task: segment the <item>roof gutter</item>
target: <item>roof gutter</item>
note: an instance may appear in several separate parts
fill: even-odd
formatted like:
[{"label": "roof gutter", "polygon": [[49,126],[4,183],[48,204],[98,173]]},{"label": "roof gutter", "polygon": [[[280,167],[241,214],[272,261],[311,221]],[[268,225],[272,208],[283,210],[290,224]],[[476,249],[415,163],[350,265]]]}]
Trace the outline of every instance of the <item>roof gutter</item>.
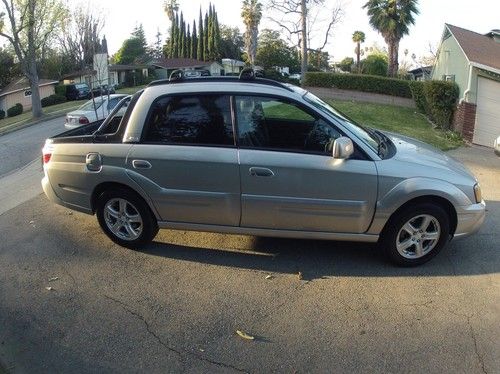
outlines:
[{"label": "roof gutter", "polygon": [[467,89],[464,91],[463,96],[460,100],[460,103],[465,102],[463,101],[467,102],[468,96],[471,90],[472,72],[473,67],[472,63],[469,63],[469,71],[468,78]]}]

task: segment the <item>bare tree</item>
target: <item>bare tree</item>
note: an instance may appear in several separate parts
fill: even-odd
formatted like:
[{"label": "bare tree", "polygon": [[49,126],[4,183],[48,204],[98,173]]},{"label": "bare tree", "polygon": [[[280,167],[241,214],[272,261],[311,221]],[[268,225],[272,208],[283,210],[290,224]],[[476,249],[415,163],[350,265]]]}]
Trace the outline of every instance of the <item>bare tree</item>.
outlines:
[{"label": "bare tree", "polygon": [[39,87],[39,79],[37,69],[37,60],[47,45],[51,43],[54,36],[60,29],[61,21],[66,13],[66,9],[59,0],[0,0],[0,4],[4,5],[2,10],[0,7],[0,35],[8,40],[12,46],[20,63],[22,71],[29,83],[32,95],[32,109],[33,117],[38,118],[42,116],[42,111]]},{"label": "bare tree", "polygon": [[87,68],[92,65],[95,52],[99,45],[104,24],[104,20],[101,13],[92,10],[88,4],[86,8],[80,5],[72,12],[72,16],[65,18],[63,25],[63,32],[59,38],[59,42],[64,54],[68,56],[72,64],[78,69],[82,69]]}]

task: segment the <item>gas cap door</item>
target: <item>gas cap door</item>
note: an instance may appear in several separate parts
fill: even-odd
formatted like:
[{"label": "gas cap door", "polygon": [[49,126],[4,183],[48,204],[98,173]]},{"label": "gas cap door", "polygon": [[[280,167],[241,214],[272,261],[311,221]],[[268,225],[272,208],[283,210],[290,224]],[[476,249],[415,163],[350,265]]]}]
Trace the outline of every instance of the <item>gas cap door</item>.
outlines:
[{"label": "gas cap door", "polygon": [[100,154],[98,153],[88,153],[86,156],[86,166],[88,170],[94,172],[98,172],[101,170],[102,166],[102,158]]}]

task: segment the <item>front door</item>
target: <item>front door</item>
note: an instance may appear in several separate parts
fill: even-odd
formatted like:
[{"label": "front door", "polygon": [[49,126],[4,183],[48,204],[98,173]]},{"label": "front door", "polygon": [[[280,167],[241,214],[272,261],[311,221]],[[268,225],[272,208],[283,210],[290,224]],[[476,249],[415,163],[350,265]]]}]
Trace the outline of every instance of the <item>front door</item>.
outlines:
[{"label": "front door", "polygon": [[164,221],[221,225],[238,226],[240,218],[240,181],[236,147],[234,143],[229,97],[224,95],[183,95],[160,97],[154,102],[146,120],[145,128],[141,143],[133,146],[127,158],[127,167],[129,175],[146,191]]},{"label": "front door", "polygon": [[243,227],[348,233],[361,233],[367,230],[373,216],[377,193],[377,175],[374,162],[366,159],[359,152],[347,160],[335,160],[332,156],[333,141],[342,135],[334,126],[294,102],[262,96],[239,96],[235,101],[239,145],[242,214],[241,223]]}]

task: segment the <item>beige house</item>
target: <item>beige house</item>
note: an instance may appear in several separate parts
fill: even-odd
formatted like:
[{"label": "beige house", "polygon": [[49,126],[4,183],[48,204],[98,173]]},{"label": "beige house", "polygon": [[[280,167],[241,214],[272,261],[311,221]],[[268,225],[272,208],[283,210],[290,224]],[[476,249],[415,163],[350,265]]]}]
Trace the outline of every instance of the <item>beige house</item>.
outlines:
[{"label": "beige house", "polygon": [[[7,110],[18,103],[22,104],[24,111],[30,110],[32,106],[30,86],[26,78],[22,77],[15,80],[0,91],[0,109],[7,113]],[[40,91],[40,98],[42,99],[55,93],[55,87],[58,83],[58,81],[44,79],[40,79],[39,85]]]},{"label": "beige house", "polygon": [[459,98],[460,102],[455,113],[454,124],[455,130],[461,132],[465,139],[476,144],[492,147],[494,141],[500,134],[500,30],[493,30],[485,34],[481,34],[452,25],[446,24],[444,30],[435,65],[432,70],[432,79],[454,81],[460,89]]}]

